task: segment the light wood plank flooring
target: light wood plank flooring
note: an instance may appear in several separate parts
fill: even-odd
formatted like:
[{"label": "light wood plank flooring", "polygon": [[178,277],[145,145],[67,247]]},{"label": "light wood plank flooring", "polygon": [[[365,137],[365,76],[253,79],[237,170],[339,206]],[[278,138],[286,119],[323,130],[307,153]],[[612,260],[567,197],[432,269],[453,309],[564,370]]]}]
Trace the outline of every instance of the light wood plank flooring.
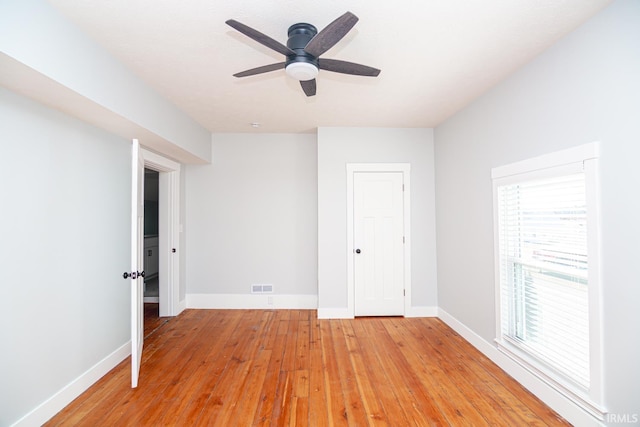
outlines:
[{"label": "light wood plank flooring", "polygon": [[206,426],[290,425],[295,426],[428,426],[432,425],[471,426],[555,426],[568,424],[438,319],[360,318],[353,320],[318,320],[314,310],[186,310],[177,318],[148,320],[139,388],[130,389],[130,359],[124,361],[48,422],[47,426]]}]

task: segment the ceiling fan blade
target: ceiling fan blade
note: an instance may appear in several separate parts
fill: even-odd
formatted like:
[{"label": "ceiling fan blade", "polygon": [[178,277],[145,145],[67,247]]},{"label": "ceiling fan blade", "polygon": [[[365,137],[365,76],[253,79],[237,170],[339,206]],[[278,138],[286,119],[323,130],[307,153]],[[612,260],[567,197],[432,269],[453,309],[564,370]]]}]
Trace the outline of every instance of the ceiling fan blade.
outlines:
[{"label": "ceiling fan blade", "polygon": [[308,97],[316,95],[316,81],[317,80],[313,79],[312,80],[302,81],[300,81],[301,86],[304,92]]},{"label": "ceiling fan blade", "polygon": [[321,69],[338,73],[354,75],[375,77],[380,74],[381,70],[360,64],[340,60],[328,59],[322,59],[322,58],[318,60],[319,62],[319,68]]},{"label": "ceiling fan blade", "polygon": [[314,37],[309,42],[304,50],[311,55],[318,57],[339,42],[353,27],[357,23],[359,18],[350,12],[347,12],[329,24]]},{"label": "ceiling fan blade", "polygon": [[252,39],[263,45],[284,55],[295,55],[295,52],[290,49],[286,46],[270,37],[246,25],[232,19],[225,21],[228,25]]},{"label": "ceiling fan blade", "polygon": [[250,76],[269,72],[274,71],[285,68],[285,61],[280,63],[276,63],[259,67],[258,67],[234,74],[233,76],[237,78]]}]

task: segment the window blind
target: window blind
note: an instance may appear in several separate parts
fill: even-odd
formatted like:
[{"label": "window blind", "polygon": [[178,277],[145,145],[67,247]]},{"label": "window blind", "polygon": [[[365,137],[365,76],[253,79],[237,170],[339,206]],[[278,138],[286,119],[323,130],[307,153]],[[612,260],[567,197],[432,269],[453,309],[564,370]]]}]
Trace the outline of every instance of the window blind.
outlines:
[{"label": "window blind", "polygon": [[586,389],[589,387],[589,317],[588,294],[587,215],[584,172],[522,182],[498,186],[498,207],[501,329],[502,339],[552,371]]}]

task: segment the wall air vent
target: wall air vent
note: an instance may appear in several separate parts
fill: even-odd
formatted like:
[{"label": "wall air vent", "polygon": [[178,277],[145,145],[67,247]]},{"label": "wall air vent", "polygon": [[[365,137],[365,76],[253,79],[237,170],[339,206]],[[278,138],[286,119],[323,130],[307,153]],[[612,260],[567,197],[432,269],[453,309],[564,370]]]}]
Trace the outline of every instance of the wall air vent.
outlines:
[{"label": "wall air vent", "polygon": [[252,284],[251,287],[251,293],[254,294],[273,293],[273,285],[271,284]]}]

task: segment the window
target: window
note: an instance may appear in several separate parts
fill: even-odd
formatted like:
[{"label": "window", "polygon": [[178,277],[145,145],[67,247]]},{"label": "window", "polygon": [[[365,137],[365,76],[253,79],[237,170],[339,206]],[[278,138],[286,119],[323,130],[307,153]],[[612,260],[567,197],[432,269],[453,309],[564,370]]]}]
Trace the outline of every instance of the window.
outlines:
[{"label": "window", "polygon": [[601,401],[599,310],[597,191],[597,145],[590,144],[580,147],[493,169],[496,236],[496,274],[498,302],[497,325],[497,342],[500,349],[597,417],[602,418],[605,412],[598,406]]}]

